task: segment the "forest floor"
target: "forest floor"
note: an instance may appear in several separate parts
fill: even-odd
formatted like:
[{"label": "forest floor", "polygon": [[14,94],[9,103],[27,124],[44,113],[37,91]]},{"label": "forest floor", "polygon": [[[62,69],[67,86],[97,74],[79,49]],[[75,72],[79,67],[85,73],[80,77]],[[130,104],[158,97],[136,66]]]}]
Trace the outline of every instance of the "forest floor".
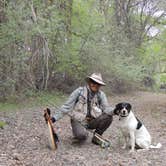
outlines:
[{"label": "forest floor", "polygon": [[126,101],[132,103],[134,114],[142,121],[149,131],[152,137],[153,144],[160,142],[162,145],[161,149],[151,149],[148,151],[135,152],[131,154],[128,149],[125,150],[121,149],[123,139],[118,128],[118,117],[115,116],[112,124],[104,134],[104,137],[108,138],[111,142],[111,147],[108,149],[104,149],[91,143],[92,134],[89,134],[88,140],[82,145],[73,144],[69,117],[65,117],[56,123],[57,132],[60,138],[60,142],[57,150],[53,151],[49,149],[47,135],[48,130],[43,118],[43,108],[37,107],[29,108],[25,108],[15,112],[7,111],[0,111],[0,121],[3,121],[7,123],[3,128],[0,128],[0,166],[165,166],[166,160],[166,94],[160,94],[149,92],[136,92],[127,95],[113,96],[109,97],[110,104],[113,106],[119,102]]}]

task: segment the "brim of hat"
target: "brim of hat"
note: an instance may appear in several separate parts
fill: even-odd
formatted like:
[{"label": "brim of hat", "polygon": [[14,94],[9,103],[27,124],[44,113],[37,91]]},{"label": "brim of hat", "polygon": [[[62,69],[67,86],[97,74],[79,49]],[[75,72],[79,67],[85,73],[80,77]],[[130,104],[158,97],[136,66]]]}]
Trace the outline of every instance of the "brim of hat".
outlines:
[{"label": "brim of hat", "polygon": [[97,83],[103,86],[107,85],[102,81],[94,78],[90,76],[87,76],[86,79],[87,80],[91,79],[92,80]]}]

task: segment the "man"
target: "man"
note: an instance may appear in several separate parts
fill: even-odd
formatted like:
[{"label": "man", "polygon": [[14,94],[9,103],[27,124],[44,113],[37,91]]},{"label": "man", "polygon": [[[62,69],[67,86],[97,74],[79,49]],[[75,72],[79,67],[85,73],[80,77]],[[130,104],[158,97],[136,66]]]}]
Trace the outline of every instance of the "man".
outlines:
[{"label": "man", "polygon": [[74,137],[76,139],[80,142],[82,142],[86,140],[88,133],[86,129],[95,129],[94,134],[92,139],[92,143],[96,144],[100,144],[98,138],[95,134],[96,133],[100,135],[102,135],[107,128],[109,127],[112,122],[113,118],[112,116],[113,112],[111,108],[109,107],[106,96],[104,92],[100,90],[101,86],[105,86],[105,84],[102,79],[102,77],[100,73],[94,73],[86,78],[87,84],[86,86],[82,87],[80,87],[74,91],[72,93],[65,104],[61,107],[59,111],[52,117],[52,122],[56,122],[60,119],[66,114],[70,115],[71,119],[71,124]]}]

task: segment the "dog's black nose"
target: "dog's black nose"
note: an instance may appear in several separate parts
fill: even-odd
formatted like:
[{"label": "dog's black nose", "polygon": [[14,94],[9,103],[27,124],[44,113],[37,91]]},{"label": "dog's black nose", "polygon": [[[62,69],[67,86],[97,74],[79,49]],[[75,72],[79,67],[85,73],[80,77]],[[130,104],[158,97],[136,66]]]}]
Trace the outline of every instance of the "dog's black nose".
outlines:
[{"label": "dog's black nose", "polygon": [[125,115],[125,110],[123,110],[123,115]]}]

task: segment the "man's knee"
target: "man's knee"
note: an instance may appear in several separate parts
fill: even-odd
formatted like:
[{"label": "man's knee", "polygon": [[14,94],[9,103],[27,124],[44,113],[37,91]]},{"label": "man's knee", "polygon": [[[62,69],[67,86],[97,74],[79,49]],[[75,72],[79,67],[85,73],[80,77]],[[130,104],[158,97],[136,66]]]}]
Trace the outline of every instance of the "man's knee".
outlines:
[{"label": "man's knee", "polygon": [[100,123],[105,126],[109,126],[112,122],[113,121],[113,117],[114,116],[110,115],[107,114],[105,112],[100,120]]},{"label": "man's knee", "polygon": [[113,116],[109,115],[105,113],[104,113],[97,118],[89,122],[88,128],[90,129],[94,129],[98,128],[103,129],[109,127],[113,120]]},{"label": "man's knee", "polygon": [[87,139],[87,135],[85,134],[77,134],[74,138],[80,141],[85,141]]},{"label": "man's knee", "polygon": [[88,136],[88,132],[87,131],[77,120],[73,119],[71,119],[71,122],[72,130],[74,138],[78,139],[78,140],[82,141],[86,140]]},{"label": "man's knee", "polygon": [[95,132],[96,132],[101,135],[102,135],[105,130],[110,126],[113,120],[113,116],[107,115],[109,114],[104,114],[102,118],[100,120],[98,127],[97,127]]},{"label": "man's knee", "polygon": [[106,121],[107,121],[111,124],[113,120],[113,116],[111,115],[107,115]]}]

